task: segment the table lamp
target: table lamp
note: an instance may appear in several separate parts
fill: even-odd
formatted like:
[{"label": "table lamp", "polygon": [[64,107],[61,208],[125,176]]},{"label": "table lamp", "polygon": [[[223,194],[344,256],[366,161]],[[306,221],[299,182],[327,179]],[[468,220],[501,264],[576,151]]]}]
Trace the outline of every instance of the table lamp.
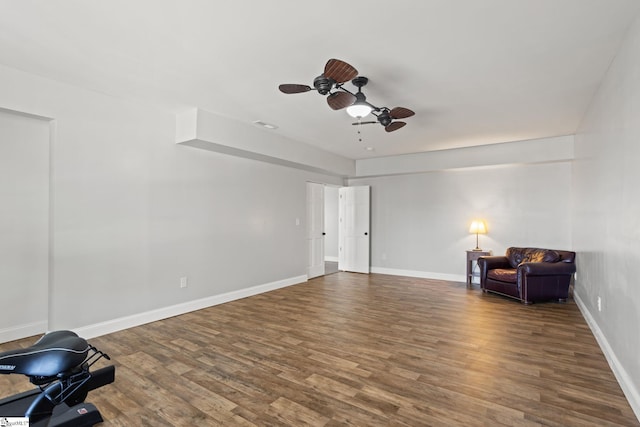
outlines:
[{"label": "table lamp", "polygon": [[472,249],[475,251],[482,251],[478,244],[478,235],[481,234],[486,234],[487,232],[485,223],[481,220],[474,220],[471,224],[469,231],[469,232],[473,234],[474,232],[476,235],[476,248]]}]

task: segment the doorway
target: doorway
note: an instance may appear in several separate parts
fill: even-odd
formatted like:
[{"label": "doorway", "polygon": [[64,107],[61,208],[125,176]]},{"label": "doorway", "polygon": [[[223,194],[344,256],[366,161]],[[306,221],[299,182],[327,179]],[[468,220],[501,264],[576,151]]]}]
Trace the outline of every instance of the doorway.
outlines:
[{"label": "doorway", "polygon": [[307,277],[311,278],[335,273],[341,270],[364,273],[369,273],[369,228],[370,190],[368,186],[356,187],[340,187],[311,182],[307,182],[307,216],[308,270]]}]

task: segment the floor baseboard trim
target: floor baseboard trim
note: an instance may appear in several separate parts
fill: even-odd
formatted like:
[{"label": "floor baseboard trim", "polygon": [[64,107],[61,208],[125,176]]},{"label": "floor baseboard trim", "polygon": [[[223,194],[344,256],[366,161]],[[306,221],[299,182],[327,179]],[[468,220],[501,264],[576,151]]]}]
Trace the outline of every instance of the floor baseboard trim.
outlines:
[{"label": "floor baseboard trim", "polygon": [[591,330],[606,358],[618,382],[634,413],[640,422],[640,393],[634,384],[631,378],[618,359],[602,331],[586,306],[583,302],[578,293],[574,292],[574,300],[581,312]]},{"label": "floor baseboard trim", "polygon": [[0,329],[0,343],[10,342],[15,340],[36,335],[42,334],[47,331],[48,322],[45,320],[42,321],[34,322],[26,324],[13,326],[12,327]]},{"label": "floor baseboard trim", "polygon": [[440,280],[459,282],[465,282],[465,276],[463,275],[446,274],[429,272],[409,270],[393,269],[379,267],[375,267],[371,266],[371,272],[374,273],[401,276],[421,278]]},{"label": "floor baseboard trim", "polygon": [[259,294],[302,283],[307,281],[307,276],[303,275],[278,281],[217,295],[157,309],[133,315],[73,329],[79,335],[87,339],[96,337],[145,324],[194,311],[225,303]]}]

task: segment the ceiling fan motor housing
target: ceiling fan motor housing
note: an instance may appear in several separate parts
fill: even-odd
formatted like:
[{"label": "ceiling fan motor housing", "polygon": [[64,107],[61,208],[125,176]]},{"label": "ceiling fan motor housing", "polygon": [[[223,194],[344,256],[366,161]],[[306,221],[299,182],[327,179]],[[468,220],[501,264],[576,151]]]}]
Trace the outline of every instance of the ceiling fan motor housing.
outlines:
[{"label": "ceiling fan motor housing", "polygon": [[392,118],[389,112],[385,110],[378,115],[378,120],[382,125],[386,127],[387,126],[392,122]]},{"label": "ceiling fan motor housing", "polygon": [[320,94],[325,95],[329,92],[335,83],[333,79],[328,78],[323,75],[320,75],[314,79],[313,85]]}]

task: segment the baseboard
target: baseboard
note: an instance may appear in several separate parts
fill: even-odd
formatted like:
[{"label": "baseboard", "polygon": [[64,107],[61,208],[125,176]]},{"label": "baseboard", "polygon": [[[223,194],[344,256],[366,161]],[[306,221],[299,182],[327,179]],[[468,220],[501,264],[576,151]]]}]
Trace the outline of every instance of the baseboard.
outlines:
[{"label": "baseboard", "polygon": [[374,273],[401,276],[423,278],[459,282],[465,282],[465,276],[463,275],[446,274],[429,272],[408,270],[393,269],[371,266],[371,272]]},{"label": "baseboard", "polygon": [[42,321],[34,322],[26,324],[14,326],[7,328],[0,329],[0,343],[3,343],[23,338],[42,334],[47,331],[48,322],[45,320]]},{"label": "baseboard", "polygon": [[627,372],[621,364],[600,328],[588,309],[580,297],[578,293],[574,291],[574,300],[581,312],[591,330],[606,358],[618,382],[634,413],[640,422],[640,393],[634,384]]},{"label": "baseboard", "polygon": [[274,282],[204,298],[157,309],[133,315],[111,320],[95,324],[73,329],[79,335],[88,339],[100,336],[152,322],[217,305],[297,284],[302,283],[307,281],[307,276],[303,275]]},{"label": "baseboard", "polygon": [[326,256],[324,257],[324,261],[329,262],[339,262],[339,258],[338,257]]}]

